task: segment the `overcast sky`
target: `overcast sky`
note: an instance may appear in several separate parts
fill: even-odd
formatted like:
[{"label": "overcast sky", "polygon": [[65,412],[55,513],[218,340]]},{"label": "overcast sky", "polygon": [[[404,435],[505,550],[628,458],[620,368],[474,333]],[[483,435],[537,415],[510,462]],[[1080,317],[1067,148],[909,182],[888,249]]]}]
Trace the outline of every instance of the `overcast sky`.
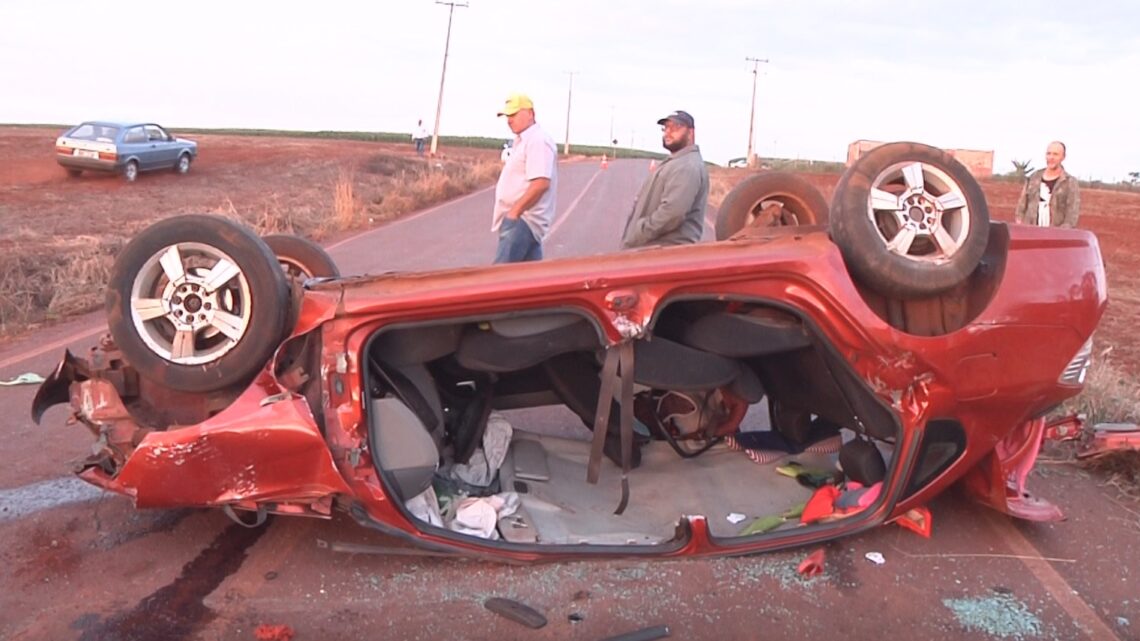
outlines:
[{"label": "overcast sky", "polygon": [[[455,8],[440,134],[509,137],[508,129],[494,114],[510,91],[530,93],[540,123],[560,143],[565,139],[569,72],[575,72],[569,130],[574,142],[605,144],[612,129],[621,144],[660,150],[658,118],[677,108],[692,112],[705,158],[721,164],[746,152],[752,75],[745,57],[762,58],[756,100],[756,151],[762,156],[843,160],[848,142],[858,139],[923,141],[937,146],[995,150],[995,171],[1009,171],[1011,159],[1030,159],[1040,168],[1047,141],[1061,138],[1069,147],[1068,169],[1079,176],[1115,180],[1140,169],[1137,75],[1140,70],[1140,3],[1126,1],[1005,3],[999,0],[938,2],[864,0],[860,2],[737,0],[469,0],[469,8]],[[449,9],[430,0],[267,2],[229,0],[225,2],[0,0],[0,122],[72,122],[96,118],[138,118],[176,126],[411,131],[417,119],[434,122]]]}]

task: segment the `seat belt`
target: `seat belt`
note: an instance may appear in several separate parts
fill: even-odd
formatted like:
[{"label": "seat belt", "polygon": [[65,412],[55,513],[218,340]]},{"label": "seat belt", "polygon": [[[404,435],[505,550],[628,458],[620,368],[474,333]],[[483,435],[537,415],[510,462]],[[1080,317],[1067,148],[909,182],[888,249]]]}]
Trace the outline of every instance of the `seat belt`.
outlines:
[{"label": "seat belt", "polygon": [[621,499],[614,514],[621,515],[629,504],[629,474],[631,467],[633,440],[633,389],[634,353],[632,341],[625,341],[607,350],[601,375],[601,384],[593,428],[594,432],[587,472],[587,483],[597,484],[599,477],[602,458],[614,394],[620,375],[620,422],[619,426],[622,462]]}]

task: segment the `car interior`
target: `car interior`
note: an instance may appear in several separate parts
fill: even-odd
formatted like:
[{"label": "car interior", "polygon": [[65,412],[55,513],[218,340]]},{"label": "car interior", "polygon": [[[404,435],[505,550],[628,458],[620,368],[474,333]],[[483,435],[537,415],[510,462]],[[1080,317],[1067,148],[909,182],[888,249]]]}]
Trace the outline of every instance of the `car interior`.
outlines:
[{"label": "car interior", "polygon": [[[838,521],[869,507],[893,463],[893,446],[901,429],[896,415],[875,396],[807,320],[776,303],[716,300],[675,300],[662,309],[644,336],[632,341],[632,397],[604,391],[625,376],[605,372],[608,351],[599,328],[589,316],[571,308],[386,326],[371,337],[365,349],[365,412],[368,417],[371,455],[389,494],[422,529],[520,544],[589,545],[660,545],[676,539],[684,515],[703,515],[716,538],[758,535],[800,526],[799,512],[824,486],[860,491],[855,509],[835,509],[814,522]],[[621,441],[622,404],[632,402],[631,451],[623,456]],[[494,523],[473,534],[471,515],[478,512],[485,521],[489,510]],[[590,428],[601,420],[609,425],[596,440]],[[557,406],[539,413],[527,408]]]}]

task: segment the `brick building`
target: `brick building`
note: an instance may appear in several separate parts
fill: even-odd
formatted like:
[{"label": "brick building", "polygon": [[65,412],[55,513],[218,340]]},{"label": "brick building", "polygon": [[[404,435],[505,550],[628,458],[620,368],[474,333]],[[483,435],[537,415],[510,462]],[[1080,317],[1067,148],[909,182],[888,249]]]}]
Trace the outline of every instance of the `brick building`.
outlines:
[{"label": "brick building", "polygon": [[[968,169],[975,178],[986,178],[993,175],[993,150],[945,149]],[[884,143],[878,141],[858,140],[848,146],[846,165],[849,166],[863,154]]]}]

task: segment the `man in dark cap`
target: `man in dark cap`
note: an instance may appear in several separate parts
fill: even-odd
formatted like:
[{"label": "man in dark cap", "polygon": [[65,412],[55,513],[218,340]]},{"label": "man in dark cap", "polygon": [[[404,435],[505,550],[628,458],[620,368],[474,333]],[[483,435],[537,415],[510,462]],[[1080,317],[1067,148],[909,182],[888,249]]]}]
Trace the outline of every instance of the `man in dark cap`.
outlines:
[{"label": "man in dark cap", "polygon": [[626,226],[622,241],[623,248],[697,243],[702,236],[709,189],[708,172],[695,141],[695,126],[693,117],[685,111],[675,111],[657,122],[663,129],[662,145],[672,153],[658,165],[641,188]]}]

